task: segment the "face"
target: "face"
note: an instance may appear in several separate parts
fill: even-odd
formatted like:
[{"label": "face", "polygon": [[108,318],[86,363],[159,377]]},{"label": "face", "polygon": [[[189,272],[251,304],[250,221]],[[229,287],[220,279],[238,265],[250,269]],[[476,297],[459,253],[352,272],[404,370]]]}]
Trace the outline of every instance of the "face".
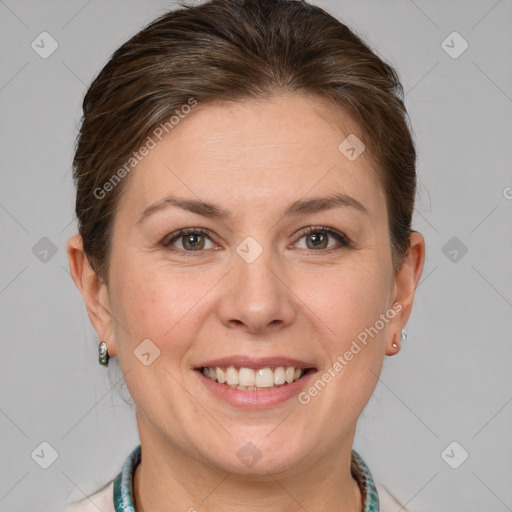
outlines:
[{"label": "face", "polygon": [[[110,353],[118,357],[136,408],[141,437],[163,440],[187,456],[230,472],[260,473],[293,470],[328,455],[337,444],[353,435],[356,423],[376,384],[392,328],[400,319],[394,308],[397,288],[392,264],[385,195],[369,156],[365,152],[351,162],[338,146],[356,128],[345,119],[345,130],[322,100],[297,96],[279,96],[269,101],[200,105],[140,162],[129,177],[114,221],[108,292],[113,332],[108,339]],[[244,455],[262,458],[251,468]],[[205,367],[220,367],[209,377],[201,369]],[[236,389],[236,378],[247,385],[249,389]],[[322,203],[336,194],[344,200]],[[233,387],[211,379],[229,379]],[[300,376],[295,382],[281,382]]]}]

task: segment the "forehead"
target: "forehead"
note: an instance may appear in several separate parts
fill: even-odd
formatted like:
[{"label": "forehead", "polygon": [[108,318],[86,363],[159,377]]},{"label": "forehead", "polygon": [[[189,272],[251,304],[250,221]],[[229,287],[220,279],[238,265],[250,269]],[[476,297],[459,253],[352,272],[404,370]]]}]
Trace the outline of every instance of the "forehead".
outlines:
[{"label": "forehead", "polygon": [[373,162],[366,150],[356,160],[349,160],[339,146],[345,139],[359,133],[359,127],[349,118],[329,108],[327,104],[316,98],[293,95],[283,95],[267,100],[200,104],[177,124],[140,162],[132,172],[124,194],[130,200],[122,201],[128,215],[137,215],[150,204],[170,194],[222,204],[229,204],[240,213],[245,210],[255,212],[268,208],[269,203],[289,203],[301,197],[324,195],[339,192],[348,194],[365,204],[370,212],[381,209],[385,201]]}]

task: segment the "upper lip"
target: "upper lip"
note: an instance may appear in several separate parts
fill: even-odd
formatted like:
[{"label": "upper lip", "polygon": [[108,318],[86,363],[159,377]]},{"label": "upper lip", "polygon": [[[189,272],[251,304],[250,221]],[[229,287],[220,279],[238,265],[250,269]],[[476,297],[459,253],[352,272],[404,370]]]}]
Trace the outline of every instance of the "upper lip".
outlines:
[{"label": "upper lip", "polygon": [[305,361],[293,358],[277,356],[259,357],[258,358],[241,355],[235,355],[206,361],[197,366],[196,369],[215,367],[219,367],[223,368],[228,367],[243,367],[255,369],[270,367],[293,367],[296,369],[310,369],[315,368],[313,364]]}]

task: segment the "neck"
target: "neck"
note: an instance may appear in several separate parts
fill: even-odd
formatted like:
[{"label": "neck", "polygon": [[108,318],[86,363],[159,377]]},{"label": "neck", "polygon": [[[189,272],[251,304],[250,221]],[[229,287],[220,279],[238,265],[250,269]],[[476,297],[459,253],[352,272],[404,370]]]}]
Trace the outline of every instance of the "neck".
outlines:
[{"label": "neck", "polygon": [[152,436],[141,436],[142,458],[135,472],[133,484],[135,512],[167,512],[175,510],[196,512],[201,510],[231,512],[237,511],[294,512],[298,509],[320,512],[362,512],[362,496],[357,483],[350,471],[353,436],[340,444],[339,450],[331,450],[331,455],[303,463],[303,467],[275,475],[241,475],[224,471],[212,465],[197,460],[177,447]]}]

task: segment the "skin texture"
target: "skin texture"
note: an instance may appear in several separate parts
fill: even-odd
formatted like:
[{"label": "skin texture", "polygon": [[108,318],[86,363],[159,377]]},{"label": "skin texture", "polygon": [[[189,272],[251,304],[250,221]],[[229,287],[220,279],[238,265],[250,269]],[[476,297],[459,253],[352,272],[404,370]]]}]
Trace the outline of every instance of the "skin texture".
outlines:
[{"label": "skin texture", "polygon": [[[411,234],[411,248],[399,272],[393,273],[385,196],[368,151],[351,163],[337,148],[351,131],[348,117],[341,124],[321,99],[296,95],[279,95],[270,100],[200,105],[140,162],[129,176],[115,217],[108,286],[93,272],[84,255],[79,234],[71,237],[67,245],[71,272],[100,340],[107,340],[110,357],[117,356],[135,405],[143,459],[135,474],[135,502],[138,511],[198,510],[295,511],[299,506],[316,511],[360,511],[362,506],[360,491],[350,473],[350,457],[357,420],[375,388],[385,355],[395,355],[400,349],[400,333],[410,315],[415,290],[423,269],[425,246],[421,233]],[[403,307],[327,386],[304,406],[295,397],[273,407],[246,410],[226,403],[207,390],[195,368],[209,359],[233,355],[294,357],[311,363],[321,376],[361,333],[397,302]],[[170,206],[136,224],[144,208],[169,195],[211,202],[231,212],[231,217],[220,220]],[[341,192],[361,202],[368,211],[367,215],[349,206],[290,217],[281,214],[294,201]],[[352,245],[343,247],[332,235],[317,248],[303,231],[308,226],[330,228],[346,234]],[[184,238],[177,238],[170,247],[162,246],[181,228],[208,228],[213,234],[195,239],[203,249],[194,251]],[[144,339],[150,339],[161,352],[151,365],[143,365],[133,352]],[[263,248],[260,257],[248,264],[235,250],[248,235]],[[249,441],[258,448],[262,458],[249,469],[236,455]]]}]

